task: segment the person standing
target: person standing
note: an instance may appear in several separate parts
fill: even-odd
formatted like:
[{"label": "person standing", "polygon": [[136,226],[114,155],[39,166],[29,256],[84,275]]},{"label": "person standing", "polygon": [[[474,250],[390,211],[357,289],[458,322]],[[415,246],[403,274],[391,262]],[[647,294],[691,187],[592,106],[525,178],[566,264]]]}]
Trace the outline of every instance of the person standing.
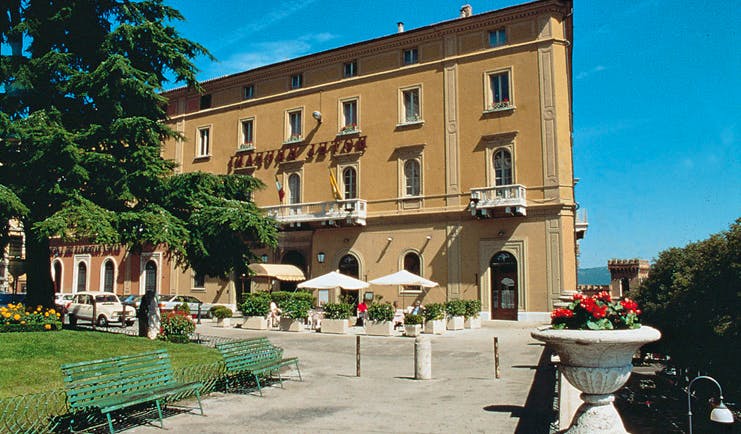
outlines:
[{"label": "person standing", "polygon": [[368,308],[364,300],[362,300],[358,305],[357,309],[358,319],[358,325],[360,326],[364,326],[364,322],[366,317]]}]

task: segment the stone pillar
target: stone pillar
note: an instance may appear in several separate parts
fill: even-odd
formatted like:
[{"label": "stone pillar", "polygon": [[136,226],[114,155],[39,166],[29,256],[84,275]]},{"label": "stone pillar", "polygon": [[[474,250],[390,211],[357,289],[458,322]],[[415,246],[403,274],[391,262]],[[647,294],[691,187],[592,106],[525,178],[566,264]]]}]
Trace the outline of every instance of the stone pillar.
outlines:
[{"label": "stone pillar", "polygon": [[432,378],[431,373],[431,343],[428,336],[419,336],[415,338],[415,379],[420,380],[427,380]]}]

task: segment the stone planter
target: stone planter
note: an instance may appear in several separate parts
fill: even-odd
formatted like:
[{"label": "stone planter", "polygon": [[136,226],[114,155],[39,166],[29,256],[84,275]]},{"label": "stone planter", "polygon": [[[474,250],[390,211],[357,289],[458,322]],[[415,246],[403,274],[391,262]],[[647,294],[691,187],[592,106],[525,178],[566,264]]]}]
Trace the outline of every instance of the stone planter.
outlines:
[{"label": "stone planter", "polygon": [[442,334],[445,332],[446,326],[445,320],[432,320],[425,322],[424,333],[427,334]]},{"label": "stone planter", "polygon": [[231,318],[217,318],[216,321],[216,326],[224,328],[231,327]]},{"label": "stone planter", "polygon": [[242,328],[246,329],[257,330],[267,330],[268,326],[268,322],[266,318],[261,316],[249,316],[245,317]]},{"label": "stone planter", "polygon": [[420,335],[422,332],[422,324],[414,324],[410,325],[405,323],[404,328],[404,332],[405,336],[415,337]]},{"label": "stone planter", "polygon": [[321,323],[321,333],[344,334],[348,334],[349,324],[349,320],[345,319],[323,319]]},{"label": "stone planter", "polygon": [[383,321],[365,320],[365,331],[367,335],[380,336],[393,336],[393,321]]},{"label": "stone planter", "polygon": [[447,330],[460,330],[464,329],[464,324],[465,318],[462,316],[454,316],[449,318],[448,317],[446,326]]},{"label": "stone planter", "polygon": [[298,332],[303,331],[304,327],[303,320],[301,319],[296,319],[281,317],[280,320],[280,331]]},{"label": "stone planter", "polygon": [[632,370],[632,355],[644,344],[658,340],[662,336],[659,331],[651,327],[643,326],[638,329],[626,330],[554,330],[549,327],[531,332],[531,337],[544,342],[558,354],[560,359],[559,370],[573,386],[582,392],[580,396],[583,402],[577,411],[566,433],[576,434],[589,433],[627,433],[620,417],[613,404],[614,398],[613,393],[622,387],[628,379]]},{"label": "stone planter", "polygon": [[475,317],[477,318],[466,318],[464,322],[464,327],[468,329],[480,329],[482,326],[481,318],[479,317]]}]

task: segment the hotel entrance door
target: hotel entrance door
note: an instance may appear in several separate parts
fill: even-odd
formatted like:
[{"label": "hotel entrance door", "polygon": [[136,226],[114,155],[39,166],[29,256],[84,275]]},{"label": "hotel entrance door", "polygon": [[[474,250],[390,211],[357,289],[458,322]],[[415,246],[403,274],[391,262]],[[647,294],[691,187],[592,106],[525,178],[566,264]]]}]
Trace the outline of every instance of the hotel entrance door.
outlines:
[{"label": "hotel entrance door", "polygon": [[491,309],[492,319],[517,320],[518,304],[517,295],[518,291],[517,274],[517,260],[512,254],[502,251],[495,254],[490,261],[491,289]]}]

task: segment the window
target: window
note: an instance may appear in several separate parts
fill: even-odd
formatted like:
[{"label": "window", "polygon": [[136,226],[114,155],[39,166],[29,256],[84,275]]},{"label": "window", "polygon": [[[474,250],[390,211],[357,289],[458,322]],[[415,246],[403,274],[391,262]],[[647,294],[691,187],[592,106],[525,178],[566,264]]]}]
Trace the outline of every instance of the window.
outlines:
[{"label": "window", "polygon": [[403,112],[402,123],[412,123],[421,121],[420,98],[420,88],[413,88],[411,89],[402,90],[402,100]]},{"label": "window", "polygon": [[495,180],[496,186],[509,185],[513,184],[512,167],[512,160],[510,152],[504,149],[501,149],[495,152],[494,157]]},{"label": "window", "polygon": [[302,87],[303,85],[303,77],[301,73],[290,76],[292,77],[291,78],[291,89],[297,89]]},{"label": "window", "polygon": [[353,199],[357,198],[357,173],[354,167],[346,167],[342,173],[343,177],[344,197],[345,200]]},{"label": "window", "polygon": [[342,101],[342,119],[343,125],[340,133],[349,133],[357,131],[358,119],[358,115],[357,111],[358,105],[357,100]]},{"label": "window", "polygon": [[252,119],[241,120],[241,138],[240,149],[246,149],[253,148],[254,132],[254,120]]},{"label": "window", "polygon": [[[421,275],[421,263],[420,256],[415,252],[409,252],[405,254],[403,261],[404,270],[417,275]],[[422,287],[418,286],[406,286],[402,289],[405,291],[420,291]]]},{"label": "window", "polygon": [[146,263],[145,268],[145,291],[157,292],[157,264],[152,259]]},{"label": "window", "polygon": [[488,103],[487,110],[499,110],[511,108],[512,104],[510,96],[510,76],[509,71],[488,74],[488,83],[489,91],[487,97]]},{"label": "window", "polygon": [[200,288],[205,288],[205,274],[195,272],[193,278],[193,288],[197,288],[202,289]]},{"label": "window", "polygon": [[414,64],[418,63],[418,49],[416,48],[410,48],[412,49],[407,49],[403,51],[403,64],[406,65]]},{"label": "window", "polygon": [[415,159],[409,159],[404,164],[405,196],[417,196],[421,195],[421,188],[420,165],[419,161]]},{"label": "window", "polygon": [[490,47],[494,47],[503,45],[507,43],[505,28],[501,28],[489,32],[489,43]]},{"label": "window", "polygon": [[200,97],[200,110],[211,108],[212,104],[212,99],[211,94],[205,94]]},{"label": "window", "polygon": [[288,137],[287,141],[290,142],[300,141],[302,138],[302,110],[297,110],[288,112]]},{"label": "window", "polygon": [[357,60],[353,60],[353,61],[346,63],[343,64],[343,77],[346,78],[357,76]]},{"label": "window", "polygon": [[109,259],[105,262],[104,267],[103,291],[110,292],[114,292],[114,265],[113,261]]},{"label": "window", "polygon": [[196,155],[196,157],[205,157],[210,155],[210,127],[198,129],[198,145]]},{"label": "window", "polygon": [[288,179],[289,195],[289,204],[297,204],[301,203],[301,180],[298,174],[295,173],[290,175]]},{"label": "window", "polygon": [[243,87],[243,99],[249,99],[254,98],[254,85],[248,85]]},{"label": "window", "polygon": [[78,292],[86,290],[87,276],[87,267],[85,262],[78,262],[77,285],[77,290]]}]

